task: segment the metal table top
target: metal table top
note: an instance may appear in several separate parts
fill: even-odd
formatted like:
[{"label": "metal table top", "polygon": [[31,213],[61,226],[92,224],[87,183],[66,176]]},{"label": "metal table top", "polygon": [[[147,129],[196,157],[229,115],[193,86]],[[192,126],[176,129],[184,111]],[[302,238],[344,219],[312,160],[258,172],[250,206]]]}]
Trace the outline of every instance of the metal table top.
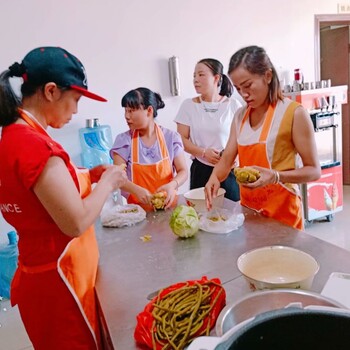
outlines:
[{"label": "metal table top", "polygon": [[[125,228],[103,228],[99,222],[96,223],[96,232],[100,250],[100,261],[96,288],[101,308],[114,348],[123,349],[141,349],[135,344],[133,336],[137,314],[141,312],[148,302],[147,297],[152,292],[175,283],[195,279],[199,279],[203,276],[219,278],[224,285],[227,295],[227,303],[232,302],[247,293],[249,289],[236,266],[237,258],[246,251],[268,245],[285,245],[300,249],[314,256],[320,264],[320,269],[314,280],[312,290],[320,293],[331,272],[350,272],[350,252],[268,218],[264,217],[233,202],[225,199],[224,207],[244,213],[245,221],[240,228],[227,234],[216,234],[199,231],[195,237],[190,239],[180,239],[173,234],[169,226],[170,210],[147,214],[146,220],[134,226]],[[144,242],[139,238],[147,234],[152,236],[150,241]],[[185,203],[180,195],[179,204]]]}]

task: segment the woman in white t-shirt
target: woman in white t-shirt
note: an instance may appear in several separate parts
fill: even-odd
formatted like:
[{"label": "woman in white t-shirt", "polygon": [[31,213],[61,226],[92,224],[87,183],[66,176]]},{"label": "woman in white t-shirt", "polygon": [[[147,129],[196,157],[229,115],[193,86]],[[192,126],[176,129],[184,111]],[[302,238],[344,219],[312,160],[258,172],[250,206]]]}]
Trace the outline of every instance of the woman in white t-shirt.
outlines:
[{"label": "woman in white t-shirt", "polygon": [[[199,61],[195,67],[193,82],[196,92],[200,95],[191,99],[187,99],[183,102],[175,119],[177,126],[177,130],[182,137],[185,151],[191,154],[192,162],[190,174],[190,189],[204,187],[208,180],[216,163],[219,161],[224,150],[229,137],[232,122],[235,112],[241,107],[241,103],[235,98],[231,97],[234,89],[230,80],[223,72],[223,66],[217,59],[207,58]],[[228,176],[220,185],[226,190],[225,196],[230,199],[236,201],[240,200],[239,189],[234,175],[231,171]]]}]

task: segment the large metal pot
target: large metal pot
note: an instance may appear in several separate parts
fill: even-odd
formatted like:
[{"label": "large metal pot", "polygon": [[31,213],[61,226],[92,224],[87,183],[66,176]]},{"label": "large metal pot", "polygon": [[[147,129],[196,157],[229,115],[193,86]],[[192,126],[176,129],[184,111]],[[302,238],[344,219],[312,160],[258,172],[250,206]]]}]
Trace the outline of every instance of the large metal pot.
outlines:
[{"label": "large metal pot", "polygon": [[[260,313],[256,309],[256,315],[241,322],[236,324],[228,330],[220,337],[200,337],[194,340],[190,345],[188,350],[239,350],[282,349],[286,350],[293,349],[314,349],[318,347],[325,349],[350,349],[350,310],[346,309],[340,308],[338,303],[315,293],[303,292],[298,296],[307,304],[314,297],[314,302],[305,307],[301,304],[291,303],[295,306],[278,308],[269,311]],[[275,291],[261,292],[266,294],[268,299],[270,292],[273,294],[281,292],[281,290]],[[282,290],[282,297],[284,298],[288,295],[287,291]],[[243,304],[248,305],[249,298],[245,298]],[[227,315],[226,318],[220,316],[222,321],[228,320]],[[222,313],[228,315],[226,308]],[[254,296],[250,299],[254,301]],[[222,330],[226,330],[224,326]]]},{"label": "large metal pot", "polygon": [[278,309],[284,308],[292,303],[297,303],[301,304],[300,307],[306,307],[312,305],[327,306],[341,308],[345,308],[344,306],[336,301],[316,293],[304,290],[284,289],[273,289],[275,290],[258,291],[249,293],[235,302],[228,305],[221,311],[216,323],[216,335],[221,336],[229,330],[238,324],[261,313]]}]

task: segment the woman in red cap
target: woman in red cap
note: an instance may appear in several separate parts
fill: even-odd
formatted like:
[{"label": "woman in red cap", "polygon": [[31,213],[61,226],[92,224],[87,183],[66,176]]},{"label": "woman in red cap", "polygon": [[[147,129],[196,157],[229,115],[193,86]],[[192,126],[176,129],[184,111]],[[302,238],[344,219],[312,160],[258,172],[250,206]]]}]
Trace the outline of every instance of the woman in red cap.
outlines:
[{"label": "woman in red cap", "polygon": [[[77,105],[81,95],[104,102],[103,98],[88,91],[84,67],[78,59],[65,50],[55,47],[42,47],[30,51],[20,64],[16,63],[0,75],[0,125],[2,129],[0,144],[0,208],[5,220],[16,229],[19,236],[19,256],[18,267],[11,285],[11,303],[18,306],[26,330],[36,350],[101,349],[94,285],[97,271],[98,251],[93,225],[108,195],[126,182],[126,174],[119,166],[99,167],[89,170],[76,168],[61,145],[54,141],[46,131],[48,127],[60,128],[67,124],[77,111]],[[10,84],[10,77],[23,77],[21,100],[13,91]],[[97,182],[96,187],[91,191],[91,182]]]}]

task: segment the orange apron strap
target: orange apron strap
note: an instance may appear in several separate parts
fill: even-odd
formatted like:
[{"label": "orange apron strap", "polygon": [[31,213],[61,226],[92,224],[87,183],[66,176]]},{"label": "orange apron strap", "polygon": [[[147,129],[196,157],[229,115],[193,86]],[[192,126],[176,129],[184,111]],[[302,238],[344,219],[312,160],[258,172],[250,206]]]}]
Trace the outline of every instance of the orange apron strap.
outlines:
[{"label": "orange apron strap", "polygon": [[265,142],[269,133],[273,118],[275,109],[276,108],[271,105],[268,108],[266,118],[264,122],[262,130],[260,135],[259,142]]},{"label": "orange apron strap", "polygon": [[45,129],[37,122],[27,115],[23,110],[19,109],[20,116],[28,125],[32,127],[37,131],[44,135],[49,136]]},{"label": "orange apron strap", "polygon": [[251,110],[251,107],[248,107],[245,113],[240,126],[239,133],[241,133],[242,129],[244,124],[248,118]]},{"label": "orange apron strap", "polygon": [[26,123],[32,127],[36,129],[37,129],[37,126],[35,122],[30,118],[22,111],[20,109],[20,115],[23,120],[25,120]]},{"label": "orange apron strap", "polygon": [[[269,105],[266,116],[261,133],[260,134],[259,142],[265,142],[267,138],[272,122],[275,109],[276,108],[271,105]],[[244,124],[247,120],[249,117],[250,112],[252,107],[248,107],[248,108],[245,113],[241,123],[239,133],[241,132]]]},{"label": "orange apron strap", "polygon": [[132,137],[132,147],[131,162],[134,163],[139,163],[139,134],[138,130],[134,130],[131,137]]},{"label": "orange apron strap", "polygon": [[163,132],[161,132],[160,127],[156,124],[155,124],[157,136],[158,143],[160,147],[161,157],[162,159],[169,158],[168,150],[167,150],[165,138]]}]

